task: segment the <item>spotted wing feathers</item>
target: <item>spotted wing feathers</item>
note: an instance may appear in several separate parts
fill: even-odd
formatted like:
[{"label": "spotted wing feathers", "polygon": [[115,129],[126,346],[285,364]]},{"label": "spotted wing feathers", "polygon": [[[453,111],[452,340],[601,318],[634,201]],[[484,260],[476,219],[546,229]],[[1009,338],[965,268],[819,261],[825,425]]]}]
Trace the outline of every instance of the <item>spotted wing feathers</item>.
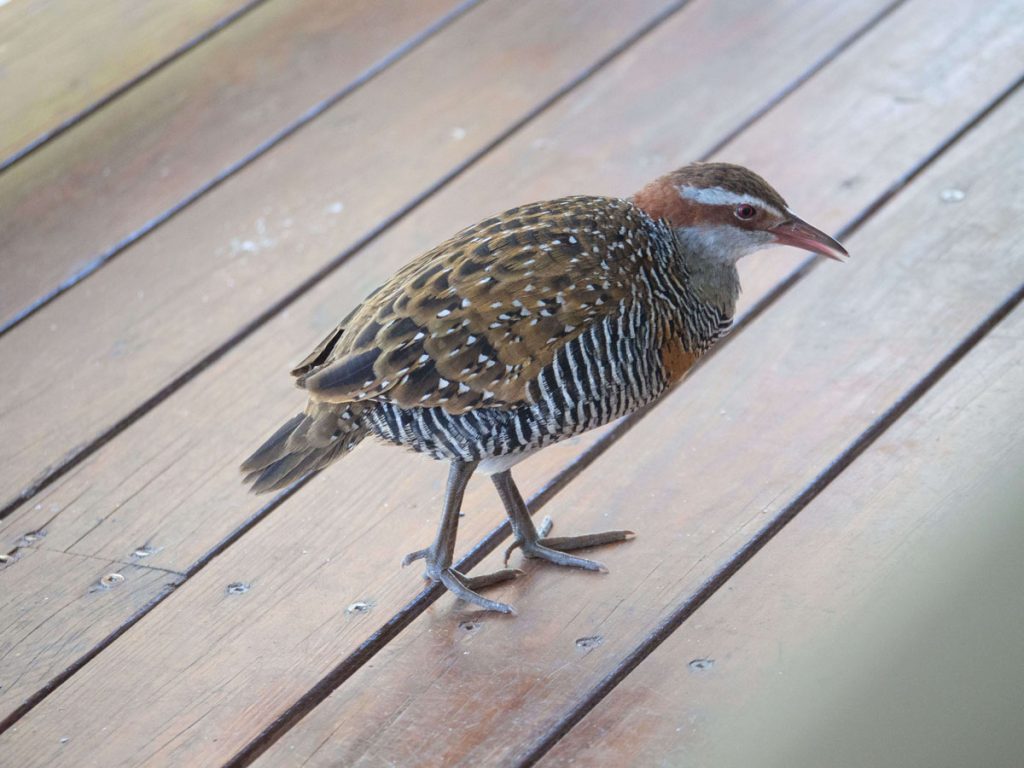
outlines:
[{"label": "spotted wing feathers", "polygon": [[621,311],[635,296],[636,254],[643,252],[651,233],[642,224],[643,215],[627,201],[607,198],[577,197],[519,207],[471,227],[406,266],[363,303],[293,371],[315,399],[331,402],[389,400],[403,407],[441,407],[454,414],[480,406],[510,408],[528,402],[528,386],[552,360],[556,351],[597,319]]}]

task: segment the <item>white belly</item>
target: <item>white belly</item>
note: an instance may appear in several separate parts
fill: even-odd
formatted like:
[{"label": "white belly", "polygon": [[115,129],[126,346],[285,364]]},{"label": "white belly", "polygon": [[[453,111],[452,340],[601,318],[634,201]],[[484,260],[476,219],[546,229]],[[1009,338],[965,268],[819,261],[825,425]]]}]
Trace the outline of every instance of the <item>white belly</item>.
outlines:
[{"label": "white belly", "polygon": [[510,468],[534,453],[541,449],[537,449],[480,460],[477,471],[487,475],[497,474]]}]

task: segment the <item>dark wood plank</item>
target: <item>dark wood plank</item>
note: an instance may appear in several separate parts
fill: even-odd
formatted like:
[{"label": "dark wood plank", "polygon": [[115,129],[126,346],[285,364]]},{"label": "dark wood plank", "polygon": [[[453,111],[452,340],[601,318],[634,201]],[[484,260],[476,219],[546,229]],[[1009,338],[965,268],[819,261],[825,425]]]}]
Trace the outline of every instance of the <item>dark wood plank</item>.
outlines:
[{"label": "dark wood plank", "polygon": [[68,668],[68,660],[84,656],[132,617],[141,613],[181,581],[181,575],[140,565],[92,558],[44,549],[27,542],[0,561],[0,613],[4,618],[0,628],[0,722],[29,698],[61,676]]},{"label": "dark wood plank", "polygon": [[4,280],[0,284],[0,328],[152,227],[153,223],[300,118],[308,110],[344,88],[458,7],[460,0],[405,0],[385,4],[368,0],[339,3],[328,0],[276,0],[260,6],[193,51],[164,68],[91,117],[50,142],[0,176],[0,224]]},{"label": "dark wood plank", "polygon": [[0,338],[0,430],[7,437],[0,446],[0,500],[9,501],[66,462],[224,344],[344,251],[380,228],[393,215],[479,152],[671,4],[669,0],[645,0],[627,5],[609,0],[584,6],[574,0],[533,1],[511,4],[484,4],[471,11],[292,137],[192,205],[88,280],[53,301]]},{"label": "dark wood plank", "polygon": [[[306,686],[352,649],[413,594],[419,582],[417,572],[399,572],[394,565],[397,553],[419,546],[431,536],[444,472],[424,460],[409,465],[398,479],[393,472],[399,456],[385,448],[366,446],[346,461],[343,481],[320,477],[244,538],[244,549],[234,546],[199,574],[190,602],[175,609],[171,604],[188,590],[187,586],[97,659],[117,659],[115,665],[135,662],[140,651],[123,644],[131,639],[153,650],[149,637],[175,636],[176,657],[153,659],[159,679],[182,678],[172,686],[218,687],[227,702],[218,717],[245,717],[246,728],[255,721],[264,722]],[[251,423],[253,410],[246,400],[239,412],[237,427],[204,437],[209,454],[185,451],[188,425],[216,421],[213,399],[227,408],[244,388],[218,386],[219,378],[238,374],[241,382],[255,380],[254,372],[270,358],[287,356],[287,334],[320,322],[324,328],[333,317],[331,309],[369,289],[375,277],[345,280],[340,276],[310,296],[308,313],[297,318],[297,311],[280,318],[210,370],[210,379],[195,383],[165,404],[166,420],[159,426],[148,418],[126,433],[137,435],[136,451],[156,451],[157,447],[144,445],[175,427],[181,440],[176,449],[183,457],[179,462],[167,457],[178,483],[156,480],[161,491],[142,490],[147,501],[117,513],[96,529],[99,535],[92,543],[121,547],[140,540],[141,526],[116,543],[117,530],[130,529],[157,505],[165,505],[147,523],[163,537],[177,537],[177,530],[198,530],[226,512],[236,514],[247,508],[241,493],[234,495],[233,465],[249,446],[239,444],[238,430],[256,430]],[[834,144],[832,173],[821,171],[832,185],[818,197],[842,200],[836,210],[819,209],[821,215],[849,216],[866,206],[949,130],[982,104],[978,93],[957,97],[957,86],[967,74],[954,65],[945,79],[933,82],[931,95],[914,109],[892,114],[880,110],[869,115],[879,129],[872,133],[878,143],[870,147],[870,156],[885,158],[875,175],[861,185],[842,185],[843,176],[837,172],[850,160],[842,151],[845,141],[860,141],[861,128],[853,118],[844,133],[829,128],[813,145]],[[620,111],[616,100],[594,98],[604,87],[597,78],[496,155],[491,168],[486,163],[445,192],[444,197],[457,194],[468,206],[476,195],[488,194],[496,168],[514,167],[516,157],[528,161],[540,137],[562,132],[545,120],[565,120],[569,131],[576,122],[605,125],[611,135],[621,135],[631,125],[642,125],[645,113],[643,109]],[[648,67],[664,67],[663,51],[679,48],[680,30],[667,28],[642,46],[647,55],[636,54],[616,65],[606,76],[616,78],[625,94]],[[813,123],[814,109],[831,116],[845,108],[847,117],[856,117],[857,103],[844,100],[832,80],[825,79],[801,101],[788,105]],[[478,538],[500,515],[491,490],[483,483],[473,487],[463,540]],[[220,648],[201,627],[185,638],[175,632],[181,616],[209,616],[211,621],[230,622],[239,636]],[[445,208],[428,206],[407,222],[409,237],[433,238],[432,228],[448,226],[437,214]],[[131,489],[117,489],[104,502],[98,493],[72,512],[81,520],[71,525],[91,524],[89,516],[113,507],[113,499]],[[799,189],[800,170],[792,154],[762,159],[776,163],[780,184]],[[827,44],[827,34],[842,35],[826,11],[807,31],[810,41]],[[235,603],[219,603],[219,590],[232,581],[248,581],[254,587]],[[287,416],[288,382],[281,382],[263,413],[273,422],[271,410]],[[916,125],[920,145],[912,148],[883,129],[887,125]],[[211,719],[201,723],[178,743],[188,750],[202,748],[202,731],[219,729]],[[89,483],[105,484],[106,469],[91,460],[82,467],[80,491]],[[762,56],[762,63],[772,61],[770,36],[761,36],[766,24],[754,25],[765,48],[736,44]],[[527,467],[524,485],[531,489],[546,477],[544,462]],[[372,263],[389,272],[388,258],[399,258],[383,239]],[[906,28],[899,28],[869,49],[872,56],[906,36]],[[167,735],[196,718],[196,710],[167,719]],[[749,148],[764,145],[776,129],[769,124],[749,137]],[[119,440],[102,451],[112,467],[132,458],[130,453],[113,454]],[[176,486],[189,488],[188,502],[159,500]],[[344,614],[341,609],[359,600],[374,603],[368,613]],[[709,29],[693,22],[700,16],[681,17],[700,39],[708,39]],[[272,668],[248,663],[246,653],[279,659]],[[952,56],[964,67],[980,66],[967,49]],[[738,67],[735,84],[738,101],[750,83]],[[836,76],[846,83],[861,67],[855,63],[840,70]],[[775,23],[785,30],[794,22],[793,13],[780,13]],[[166,548],[159,556],[172,559],[189,541]],[[47,540],[56,541],[63,537],[59,515]],[[790,51],[778,51],[779,61],[795,67]],[[812,61],[822,54],[810,44],[804,52]],[[876,86],[865,73],[859,81],[866,88]],[[442,616],[450,615],[447,601],[436,608]],[[149,470],[143,468],[130,482],[138,484]],[[186,519],[163,521],[162,515],[188,515]],[[600,183],[600,169],[591,167],[593,182]],[[74,696],[85,695],[87,683],[80,683]],[[561,459],[568,454],[553,450],[544,454]],[[889,55],[898,60],[903,54],[897,45]],[[199,502],[208,493],[213,501],[208,507]],[[176,620],[162,618],[165,610],[175,612]],[[647,93],[651,103],[662,101],[656,93]],[[720,23],[729,25],[732,20],[711,14]],[[293,660],[287,660],[295,648],[304,649]],[[816,213],[812,205],[803,206],[809,217]],[[621,68],[632,67],[633,77],[627,77]],[[561,166],[553,162],[551,174],[556,175]],[[315,519],[317,528],[315,537],[309,531]],[[173,706],[182,706],[183,698],[175,698]],[[148,724],[138,732],[150,733]],[[892,152],[884,150],[890,140]]]},{"label": "dark wood plank", "polygon": [[1024,309],[1015,310],[891,428],[629,676],[541,761],[541,766],[703,765],[818,766],[824,754],[830,766],[883,765],[898,754],[900,765],[1015,765],[1024,748],[1019,716],[1024,709],[1024,592],[1020,588],[1024,567],[1018,551],[1024,538],[1024,446],[1018,426],[1024,422],[1024,369],[1020,357]]},{"label": "dark wood plank", "polygon": [[[602,456],[549,506],[563,531],[632,527],[640,533],[634,542],[600,553],[611,575],[568,573],[543,565],[525,564],[529,576],[493,593],[500,599],[513,601],[522,610],[515,620],[497,618],[441,602],[413,622],[368,665],[364,666],[277,742],[256,764],[351,765],[378,764],[459,765],[512,765],[529,757],[533,748],[678,607],[683,605],[777,511],[786,506],[853,441],[1024,282],[1024,260],[1004,258],[1015,239],[1013,224],[1024,212],[1024,201],[1004,195],[1007,169],[1024,158],[1019,132],[1024,128],[1024,93],[1020,93],[927,171],[850,242],[851,263],[816,269],[765,315]],[[960,204],[943,203],[939,194],[950,187],[968,191]],[[497,564],[491,556],[480,565],[481,573]]]},{"label": "dark wood plank", "polygon": [[85,4],[71,0],[21,0],[0,5],[0,100],[4,105],[4,118],[0,126],[0,163],[126,84],[226,18],[246,7],[250,0],[194,0],[186,3],[168,2],[137,3],[130,0],[98,0]]}]

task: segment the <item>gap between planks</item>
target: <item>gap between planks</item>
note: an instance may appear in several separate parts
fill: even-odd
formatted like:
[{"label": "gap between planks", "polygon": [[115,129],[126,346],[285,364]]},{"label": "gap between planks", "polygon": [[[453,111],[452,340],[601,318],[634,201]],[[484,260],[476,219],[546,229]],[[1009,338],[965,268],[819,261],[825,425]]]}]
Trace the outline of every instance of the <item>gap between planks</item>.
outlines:
[{"label": "gap between planks", "polygon": [[[638,645],[632,653],[534,746],[520,765],[533,765],[646,657],[650,654],[793,518],[936,383],[1024,299],[1024,286],[1019,287],[877,420],[862,433],[788,505],[751,538],[684,603]],[[427,588],[390,619],[227,763],[232,766],[249,765],[445,593],[439,584]],[[913,167],[838,233],[842,240],[855,233],[893,198],[1017,91],[1024,81],[1021,77]],[[527,501],[533,515],[653,409],[649,407],[624,419]],[[806,276],[819,261],[811,256],[738,320],[734,331],[706,357],[712,356]],[[511,534],[507,521],[491,531],[455,566],[463,571],[471,570]]]},{"label": "gap between planks", "polygon": [[[237,161],[229,164],[172,205],[117,241],[51,290],[33,301],[0,325],[0,337],[12,330],[35,313],[67,291],[95,273],[128,248],[152,232],[297,132],[343,99],[369,83],[379,75],[484,0],[464,0],[464,1],[374,63],[334,93],[305,110],[300,116],[259,144]],[[58,132],[46,137],[48,142],[112,101],[186,52],[182,50],[172,58],[138,78],[78,117]],[[224,28],[224,24],[206,35],[203,42]],[[245,12],[267,0],[256,0]],[[0,510],[1,519],[7,510]],[[242,16],[240,11],[232,21]],[[0,174],[8,167],[1,166]],[[40,148],[44,141],[32,149]]]},{"label": "gap between planks", "polygon": [[[47,143],[59,136],[115,100],[130,90],[222,31],[268,0],[252,0],[217,22],[211,27],[195,36],[161,59],[115,88],[107,94],[62,122],[55,127],[44,132],[26,145],[0,161],[0,174],[27,157]],[[7,329],[0,327],[0,333]]]}]

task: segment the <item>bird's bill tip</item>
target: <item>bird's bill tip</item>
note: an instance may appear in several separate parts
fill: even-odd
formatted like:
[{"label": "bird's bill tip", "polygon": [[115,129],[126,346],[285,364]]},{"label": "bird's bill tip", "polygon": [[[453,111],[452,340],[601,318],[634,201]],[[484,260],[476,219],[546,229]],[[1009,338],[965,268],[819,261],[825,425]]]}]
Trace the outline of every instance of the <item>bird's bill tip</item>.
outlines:
[{"label": "bird's bill tip", "polygon": [[841,244],[830,236],[797,217],[794,216],[771,230],[779,244],[792,246],[816,253],[838,261],[844,261],[849,254]]}]

